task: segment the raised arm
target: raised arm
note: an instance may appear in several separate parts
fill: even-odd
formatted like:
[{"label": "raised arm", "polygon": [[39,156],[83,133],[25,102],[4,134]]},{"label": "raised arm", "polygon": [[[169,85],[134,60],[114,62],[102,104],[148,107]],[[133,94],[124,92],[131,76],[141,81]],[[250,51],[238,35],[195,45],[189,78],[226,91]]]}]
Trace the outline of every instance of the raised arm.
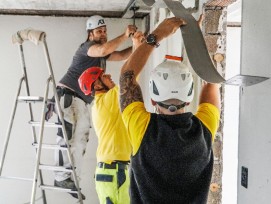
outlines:
[{"label": "raised arm", "polygon": [[129,47],[123,50],[119,51],[114,51],[110,56],[108,59],[110,61],[119,61],[128,59],[128,58],[131,54],[133,51],[133,50],[137,49],[138,46],[142,44],[142,40],[144,39],[144,34],[140,31],[136,31],[138,32],[133,33],[132,39],[133,43],[133,47]]},{"label": "raised arm", "polygon": [[[140,86],[136,81],[136,78],[139,74],[145,65],[148,59],[152,52],[156,47],[145,42],[139,46],[132,54],[123,66],[121,70],[120,83],[120,106],[122,112],[131,102],[139,101],[143,102],[143,98]],[[183,20],[179,18],[174,17],[170,18],[164,20],[152,33],[156,36],[156,42],[158,43],[170,35],[174,33],[180,26],[186,24]]]},{"label": "raised arm", "polygon": [[220,110],[221,108],[220,89],[219,91],[220,86],[219,84],[215,84],[209,83],[206,82],[203,86],[201,92],[199,101],[200,105],[202,103],[209,103],[215,106]]},{"label": "raised arm", "polygon": [[[92,57],[102,57],[112,54],[111,60],[114,60],[114,51],[124,42],[128,39],[130,34],[136,32],[136,27],[132,25],[129,25],[126,30],[123,34],[105,43],[101,44],[96,44],[90,47],[87,54]],[[126,51],[120,53],[123,54],[127,54],[127,52],[131,54],[131,47]]]},{"label": "raised arm", "polygon": [[120,51],[114,51],[107,60],[112,61],[120,61],[128,59],[129,55],[130,56],[132,52],[132,47],[129,47]]}]

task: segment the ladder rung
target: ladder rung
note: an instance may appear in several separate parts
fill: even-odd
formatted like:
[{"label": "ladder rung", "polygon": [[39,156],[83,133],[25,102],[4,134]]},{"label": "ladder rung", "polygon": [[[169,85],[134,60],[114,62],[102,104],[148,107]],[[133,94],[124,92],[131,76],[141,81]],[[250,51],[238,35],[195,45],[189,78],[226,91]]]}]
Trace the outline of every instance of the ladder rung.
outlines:
[{"label": "ladder rung", "polygon": [[[45,122],[44,125],[44,127],[56,127],[60,128],[63,126],[60,124],[49,122]],[[40,128],[41,124],[41,123],[37,121],[29,121],[29,124],[33,126],[39,126]]]},{"label": "ladder rung", "polygon": [[[42,148],[47,149],[54,149],[63,150],[67,150],[67,145],[62,145],[64,146],[53,144],[42,144]],[[38,143],[33,143],[32,145],[36,148],[38,148]]]},{"label": "ladder rung", "polygon": [[41,102],[45,99],[43,97],[39,96],[19,96],[18,99],[18,101],[23,102]]},{"label": "ladder rung", "polygon": [[31,181],[32,183],[33,179],[27,178],[18,177],[6,176],[0,176],[0,178],[5,179],[10,179],[17,180],[30,181]]},{"label": "ladder rung", "polygon": [[63,167],[62,166],[58,166],[44,165],[40,164],[39,167],[39,169],[44,170],[51,170],[56,171],[69,172],[73,172],[72,169]]},{"label": "ladder rung", "polygon": [[77,190],[73,190],[71,189],[58,187],[54,186],[46,185],[40,185],[40,188],[44,190],[55,190],[68,193],[73,193],[78,194],[78,191]]}]

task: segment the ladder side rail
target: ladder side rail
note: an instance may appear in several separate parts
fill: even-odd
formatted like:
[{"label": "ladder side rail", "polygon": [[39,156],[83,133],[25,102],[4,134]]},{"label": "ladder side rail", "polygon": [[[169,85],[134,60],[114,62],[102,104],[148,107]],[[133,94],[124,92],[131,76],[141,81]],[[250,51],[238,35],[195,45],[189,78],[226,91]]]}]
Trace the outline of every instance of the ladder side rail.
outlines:
[{"label": "ladder side rail", "polygon": [[[30,90],[28,81],[28,77],[26,67],[25,58],[23,49],[23,45],[21,44],[19,44],[19,49],[21,65],[23,73],[25,77],[25,82],[26,92],[27,96],[30,96]],[[33,143],[36,143],[37,141],[37,136],[35,127],[31,126],[31,130],[32,134]],[[29,110],[30,116],[30,120],[33,121],[34,121],[34,117],[33,113],[32,104],[30,103],[28,103]],[[45,204],[47,203],[46,200],[45,192],[46,191],[42,190],[42,194],[43,202]],[[43,184],[43,179],[41,169],[39,174],[41,183]],[[37,150],[36,151],[37,153]]]},{"label": "ladder side rail", "polygon": [[61,122],[62,126],[63,137],[67,146],[67,150],[69,161],[70,161],[72,165],[71,166],[73,174],[75,184],[77,188],[79,199],[80,203],[83,204],[82,200],[81,191],[79,186],[79,182],[75,171],[73,158],[71,157],[71,153],[70,146],[68,141],[68,137],[66,131],[63,114],[61,110],[60,103],[58,95],[56,91],[56,83],[55,81],[52,67],[47,44],[45,39],[44,37],[43,41],[45,57],[46,57],[47,61],[48,70],[51,76],[52,80],[53,89],[55,100],[55,102],[57,113]]},{"label": "ladder side rail", "polygon": [[[47,80],[46,85],[46,87],[44,95],[44,100],[42,104],[41,120],[41,124],[39,132],[39,138],[38,136],[39,141],[38,143],[38,147],[36,151],[36,161],[34,175],[32,188],[31,199],[31,204],[34,204],[35,202],[36,191],[38,178],[38,175],[42,175],[39,173],[40,171],[39,167],[40,163],[41,152],[42,148],[41,149],[43,138],[44,129],[45,119],[45,113],[48,96],[49,89],[49,85],[51,78],[50,76]],[[41,184],[43,184],[43,182],[41,179]],[[43,190],[42,191],[43,193]]]},{"label": "ladder side rail", "polygon": [[[23,47],[21,43],[19,46],[20,57],[22,70],[23,70],[23,73],[25,77],[25,81],[26,91],[27,96],[30,96],[30,90],[29,86],[27,73],[26,68],[25,58],[24,56]],[[30,118],[31,121],[34,121],[34,119],[32,105],[33,104],[29,103]],[[37,140],[36,132],[34,127],[32,127],[32,131],[33,141],[36,142]]]},{"label": "ladder side rail", "polygon": [[19,85],[14,102],[13,108],[8,127],[4,144],[3,152],[1,157],[0,170],[0,176],[1,176],[3,168],[5,158],[7,151],[8,144],[10,139],[11,132],[13,125],[14,120],[17,107],[18,101],[18,96],[19,96],[21,91],[22,83],[25,79],[25,76],[23,76],[20,80]]}]

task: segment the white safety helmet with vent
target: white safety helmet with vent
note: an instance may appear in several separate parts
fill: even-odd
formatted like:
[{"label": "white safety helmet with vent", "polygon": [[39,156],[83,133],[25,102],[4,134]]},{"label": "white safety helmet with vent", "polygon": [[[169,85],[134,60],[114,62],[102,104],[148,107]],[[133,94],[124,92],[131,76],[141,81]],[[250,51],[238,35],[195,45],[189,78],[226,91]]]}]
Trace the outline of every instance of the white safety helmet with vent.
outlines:
[{"label": "white safety helmet with vent", "polygon": [[105,20],[102,16],[96,15],[92,15],[94,16],[89,17],[86,23],[86,30],[91,30],[102,26],[106,26],[106,24]]},{"label": "white safety helmet with vent", "polygon": [[191,72],[190,72],[188,67],[181,62],[181,58],[167,55],[165,61],[158,65],[151,73],[149,84],[149,88],[150,96],[154,101],[159,102],[164,101],[170,99],[178,99],[184,102],[192,102],[194,94],[193,85],[193,77]]}]

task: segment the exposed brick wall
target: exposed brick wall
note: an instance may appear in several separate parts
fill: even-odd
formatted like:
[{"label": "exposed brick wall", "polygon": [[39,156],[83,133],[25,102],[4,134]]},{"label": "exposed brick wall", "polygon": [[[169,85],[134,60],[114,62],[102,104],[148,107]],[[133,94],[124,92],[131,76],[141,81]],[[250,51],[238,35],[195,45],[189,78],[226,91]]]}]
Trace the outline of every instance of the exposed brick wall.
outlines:
[{"label": "exposed brick wall", "polygon": [[208,6],[217,6],[226,7],[236,1],[237,0],[208,0],[205,5]]},{"label": "exposed brick wall", "polygon": [[[210,56],[212,59],[216,68],[222,76],[225,76],[226,44],[226,21],[227,7],[218,7],[208,6],[204,5],[203,11],[204,17],[202,28],[203,33]],[[223,162],[222,152],[223,148],[223,136],[224,114],[224,105],[223,101],[224,95],[224,89],[222,86],[221,91],[222,106],[221,113],[220,126],[215,138],[213,146],[214,158],[214,166],[213,175],[210,187],[209,195],[208,200],[208,204],[220,204],[222,201],[222,184]]]}]

